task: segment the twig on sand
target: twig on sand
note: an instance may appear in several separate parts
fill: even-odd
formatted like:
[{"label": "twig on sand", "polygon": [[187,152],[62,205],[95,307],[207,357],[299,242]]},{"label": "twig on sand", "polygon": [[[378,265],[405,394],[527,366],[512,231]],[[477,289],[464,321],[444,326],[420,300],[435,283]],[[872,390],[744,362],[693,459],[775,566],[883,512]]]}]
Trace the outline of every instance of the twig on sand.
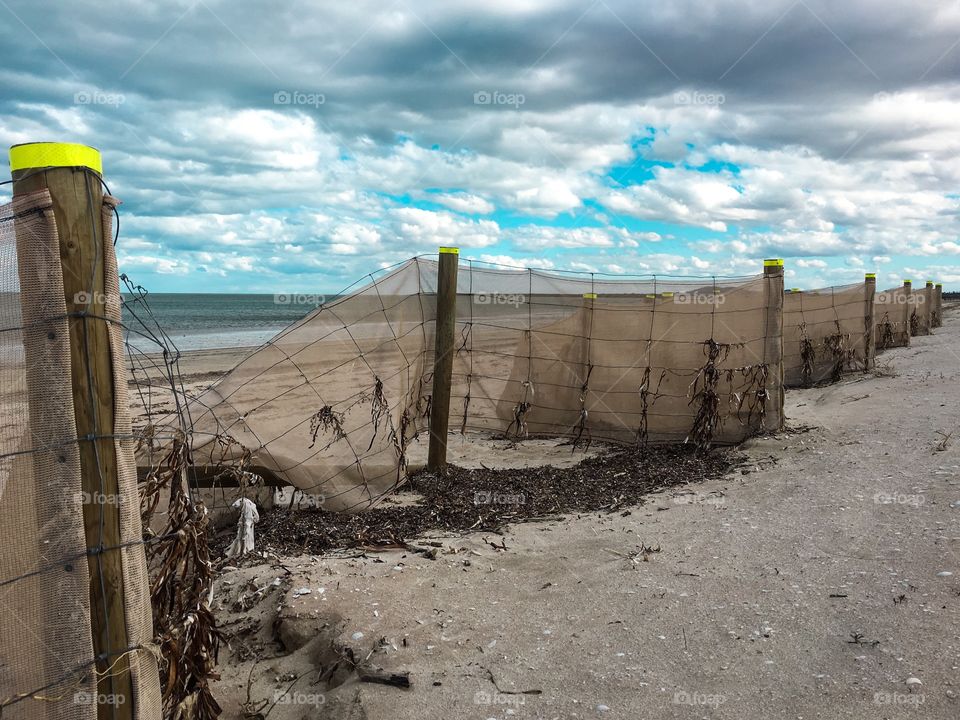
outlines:
[{"label": "twig on sand", "polygon": [[936,434],[941,436],[941,440],[937,442],[934,448],[935,451],[940,452],[946,451],[952,438],[953,433],[945,433],[938,430]]},{"label": "twig on sand", "polygon": [[488,678],[500,695],[541,695],[543,690],[537,689],[533,689],[514,691],[502,689],[495,678],[491,670],[484,666],[480,666],[487,674]]}]

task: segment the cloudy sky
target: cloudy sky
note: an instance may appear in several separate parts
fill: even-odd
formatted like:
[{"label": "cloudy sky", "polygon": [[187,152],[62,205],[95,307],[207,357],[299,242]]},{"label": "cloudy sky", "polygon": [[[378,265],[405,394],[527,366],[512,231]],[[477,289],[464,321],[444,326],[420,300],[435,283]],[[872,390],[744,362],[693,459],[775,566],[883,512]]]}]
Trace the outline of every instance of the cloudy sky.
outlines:
[{"label": "cloudy sky", "polygon": [[42,140],[80,141],[103,149],[106,179],[123,204],[120,268],[152,291],[332,292],[379,267],[449,244],[460,246],[465,257],[525,266],[637,273],[740,274],[759,272],[762,257],[786,257],[788,286],[811,287],[852,282],[875,269],[882,287],[934,277],[960,290],[958,207],[960,171],[960,4],[953,2],[739,0],[646,2],[614,0],[486,0],[482,3],[418,0],[328,2],[227,0],[0,0],[0,141],[9,144]]}]

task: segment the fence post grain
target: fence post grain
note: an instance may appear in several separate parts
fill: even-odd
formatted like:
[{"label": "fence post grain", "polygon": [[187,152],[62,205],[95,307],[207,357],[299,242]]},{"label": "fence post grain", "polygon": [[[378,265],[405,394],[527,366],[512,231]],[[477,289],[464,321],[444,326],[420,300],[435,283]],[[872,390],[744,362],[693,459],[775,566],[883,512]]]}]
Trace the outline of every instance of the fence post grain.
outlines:
[{"label": "fence post grain", "polygon": [[447,447],[456,319],[457,305],[458,247],[440,247],[439,254],[435,344],[428,458],[428,469],[435,472],[441,471],[447,463]]}]

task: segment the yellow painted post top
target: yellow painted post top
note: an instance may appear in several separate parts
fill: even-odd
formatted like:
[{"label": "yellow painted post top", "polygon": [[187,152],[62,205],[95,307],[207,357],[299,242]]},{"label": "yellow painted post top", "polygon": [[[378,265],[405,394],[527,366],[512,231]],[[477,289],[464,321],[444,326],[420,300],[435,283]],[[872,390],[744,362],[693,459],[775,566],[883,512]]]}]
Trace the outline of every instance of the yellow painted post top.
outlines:
[{"label": "yellow painted post top", "polygon": [[876,273],[866,273],[865,276],[865,280],[868,281],[872,280],[876,281]]},{"label": "yellow painted post top", "polygon": [[933,281],[928,281],[930,280],[926,281],[926,287],[930,288],[931,287],[935,286],[934,285]]},{"label": "yellow painted post top", "polygon": [[784,259],[764,259],[764,267],[782,267],[784,264]]},{"label": "yellow painted post top", "polygon": [[646,298],[653,299],[657,296],[654,294],[645,294],[644,297]]},{"label": "yellow painted post top", "polygon": [[904,279],[903,281],[904,285],[910,285],[912,284],[912,280],[910,279]]},{"label": "yellow painted post top", "polygon": [[936,283],[935,287],[940,288],[942,288],[943,284],[941,283]]},{"label": "yellow painted post top", "polygon": [[791,288],[791,292],[801,292],[801,289],[799,288]]},{"label": "yellow painted post top", "polygon": [[595,293],[584,293],[583,296],[584,299],[595,299],[597,298],[597,294]]},{"label": "yellow painted post top", "polygon": [[70,143],[44,142],[22,144],[15,145],[10,148],[10,167],[11,173],[21,170],[52,167],[83,167],[91,169],[98,174],[102,175],[102,158],[99,150],[85,145]]},{"label": "yellow painted post top", "polygon": [[455,247],[439,247],[439,254],[450,254],[459,255],[459,248]]}]

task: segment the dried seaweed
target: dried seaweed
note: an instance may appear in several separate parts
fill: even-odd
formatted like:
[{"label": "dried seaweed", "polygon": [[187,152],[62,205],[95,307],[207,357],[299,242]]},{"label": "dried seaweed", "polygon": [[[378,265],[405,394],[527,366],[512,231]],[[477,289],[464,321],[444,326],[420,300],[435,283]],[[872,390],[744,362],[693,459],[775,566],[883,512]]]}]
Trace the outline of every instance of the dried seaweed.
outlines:
[{"label": "dried seaweed", "polygon": [[706,360],[704,364],[699,370],[691,384],[689,405],[695,405],[697,410],[692,428],[684,442],[692,442],[697,451],[709,449],[716,432],[722,428],[722,419],[719,411],[720,401],[717,389],[722,374],[717,365],[727,359],[732,345],[718,343],[712,338],[703,343]]},{"label": "dried seaweed", "polygon": [[[572,467],[546,466],[497,470],[467,469],[449,465],[444,473],[420,472],[413,476],[409,486],[422,496],[417,503],[385,503],[360,514],[348,515],[311,507],[290,511],[280,507],[264,511],[258,526],[258,542],[264,549],[286,555],[323,552],[346,547],[395,546],[432,531],[455,533],[498,530],[508,523],[540,520],[569,512],[612,511],[643,503],[646,494],[666,488],[725,476],[736,456],[727,449],[701,453],[684,446],[652,446],[642,449],[622,448],[587,459]],[[224,531],[215,541],[217,548],[228,546],[232,534]]]},{"label": "dried seaweed", "polygon": [[373,393],[371,397],[371,415],[372,433],[369,447],[367,448],[368,452],[372,447],[376,438],[382,420],[385,416],[389,418],[389,404],[386,398],[383,387],[383,382],[379,377],[375,377],[375,385]]},{"label": "dried seaweed", "polygon": [[888,312],[884,312],[878,326],[877,350],[880,351],[893,347],[895,343],[895,337],[892,323],[890,321]]},{"label": "dried seaweed", "polygon": [[[209,603],[214,575],[208,545],[207,511],[202,502],[192,500],[185,481],[189,458],[184,436],[178,433],[169,451],[155,468],[151,469],[141,490],[141,515],[146,538],[145,549],[151,577],[150,584],[155,642],[159,648],[159,661],[162,695],[163,717],[167,720],[216,720],[222,711],[210,690],[210,681],[220,679],[215,670],[221,637]],[[166,520],[162,532],[154,536],[150,528],[163,491],[170,492]]]},{"label": "dried seaweed", "polygon": [[910,323],[910,335],[915,336],[919,335],[920,329],[920,320],[916,309],[911,310]]},{"label": "dried seaweed", "polygon": [[806,322],[801,322],[798,327],[798,331],[800,335],[801,380],[803,387],[810,388],[813,384],[813,377],[816,361],[816,348],[814,343],[806,333]]},{"label": "dried seaweed", "polygon": [[856,354],[855,349],[849,346],[850,335],[840,331],[838,322],[838,328],[836,333],[826,336],[823,340],[824,353],[828,355],[831,363],[830,376],[832,383],[840,380],[845,370],[854,367],[856,360]]},{"label": "dried seaweed", "polygon": [[332,438],[325,448],[329,447],[332,443],[345,438],[346,434],[343,427],[344,415],[336,411],[329,405],[325,405],[310,418],[310,426],[311,444],[307,447],[312,449],[315,445],[318,437],[321,432],[325,432],[332,431]]}]

